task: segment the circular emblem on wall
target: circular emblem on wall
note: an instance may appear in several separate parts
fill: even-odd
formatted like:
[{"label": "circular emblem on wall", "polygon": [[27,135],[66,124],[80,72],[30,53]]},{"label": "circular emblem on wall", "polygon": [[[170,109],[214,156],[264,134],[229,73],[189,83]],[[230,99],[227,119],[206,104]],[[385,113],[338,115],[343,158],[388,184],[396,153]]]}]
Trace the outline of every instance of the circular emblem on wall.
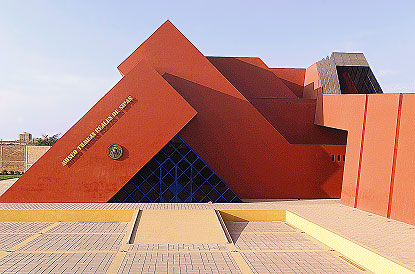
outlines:
[{"label": "circular emblem on wall", "polygon": [[113,144],[109,146],[107,150],[107,155],[112,159],[116,160],[121,158],[123,154],[123,150],[121,146],[117,144]]}]

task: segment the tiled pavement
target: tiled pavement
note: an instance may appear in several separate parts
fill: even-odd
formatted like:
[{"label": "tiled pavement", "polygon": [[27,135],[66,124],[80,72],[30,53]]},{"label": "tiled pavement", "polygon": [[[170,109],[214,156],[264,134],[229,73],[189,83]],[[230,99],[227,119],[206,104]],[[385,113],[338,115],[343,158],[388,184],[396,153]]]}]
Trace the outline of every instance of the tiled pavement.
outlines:
[{"label": "tiled pavement", "polygon": [[21,247],[20,251],[119,251],[124,234],[43,234]]},{"label": "tiled pavement", "polygon": [[[120,253],[118,249],[124,249],[122,240],[127,228],[127,223],[75,223],[0,223],[0,273],[105,273],[116,260],[117,255],[122,254],[118,273],[168,273],[191,273],[240,273],[239,265],[232,251],[225,245],[146,245],[140,244],[130,245],[126,253]],[[381,254],[391,258],[415,269],[415,227],[341,205],[338,200],[302,200],[236,204],[0,204],[0,209],[103,209],[109,210],[125,209],[287,209],[339,234],[360,243]],[[227,224],[235,243],[236,248],[253,273],[359,273],[359,269],[344,261],[320,244],[300,234],[292,228],[277,222],[270,223],[249,223]],[[4,252],[12,249],[16,246],[20,247],[14,252]],[[38,233],[50,226],[49,230]]]},{"label": "tiled pavement", "polygon": [[13,247],[29,238],[29,237],[33,235],[34,234],[1,234],[0,237],[0,250],[2,251],[6,251]]},{"label": "tiled pavement", "polygon": [[0,260],[0,273],[83,273],[87,274],[94,273],[106,273],[107,270],[113,258],[115,253],[11,253]]},{"label": "tiled pavement", "polygon": [[241,234],[232,234],[232,237],[237,248],[244,250],[317,250],[321,248],[311,241],[307,239],[297,232],[296,234],[290,233],[282,233],[276,234],[272,233],[262,234],[254,233],[256,234],[247,234],[243,233]]},{"label": "tiled pavement", "polygon": [[57,226],[49,230],[48,229],[48,233],[78,233],[82,234],[87,233],[122,233],[126,232],[126,230],[128,223],[122,222],[64,222],[66,223],[61,223]]},{"label": "tiled pavement", "polygon": [[285,273],[336,273],[340,274],[353,273],[368,273],[366,272],[361,272],[354,267],[327,252],[257,252],[253,253],[242,253],[242,255],[252,269],[254,273],[262,274],[269,273]]},{"label": "tiled pavement", "polygon": [[171,252],[173,251],[177,252],[188,251],[203,251],[207,252],[212,251],[227,250],[227,246],[223,244],[133,244],[129,246],[129,251],[146,251],[151,252],[155,251],[158,252],[163,251],[167,251]]},{"label": "tiled pavement", "polygon": [[[8,241],[0,245],[2,250],[7,250],[33,236],[37,236],[13,252],[4,252],[0,254],[0,273],[106,273],[120,249],[126,232],[126,223],[61,222],[63,223],[16,223],[12,226],[8,223],[1,223],[0,227],[5,228],[14,227],[18,231],[26,231],[26,234],[16,234],[11,231],[0,236],[7,236]],[[305,237],[299,232],[280,222],[252,222],[250,223],[227,223],[227,227],[234,240],[236,248],[253,273],[305,273],[350,273],[359,273],[359,270]],[[233,255],[231,249],[225,244],[131,244],[125,253],[117,273],[247,273],[240,270],[240,266]]]},{"label": "tiled pavement", "polygon": [[126,210],[131,209],[135,210],[140,209],[207,209],[211,208],[220,209],[287,209],[336,233],[347,238],[355,241],[381,254],[415,269],[415,230],[415,226],[392,220],[373,214],[346,206],[340,204],[338,199],[323,200],[292,200],[269,202],[218,204],[199,203],[185,204],[153,204],[115,203],[111,204],[89,203],[82,203],[72,204],[68,203],[56,204],[48,203],[28,204],[6,204],[0,203],[0,209],[67,209]]},{"label": "tiled pavement", "polygon": [[226,225],[235,245],[250,268],[253,273],[328,273],[362,273],[362,271],[354,266],[343,260],[335,252],[331,252],[329,248],[298,231],[290,227],[283,222],[227,222]]},{"label": "tiled pavement", "polygon": [[31,223],[25,222],[1,222],[0,225],[0,233],[34,233],[38,232],[47,227],[51,225],[53,223],[44,222],[40,222],[36,223],[32,222]]},{"label": "tiled pavement", "polygon": [[31,222],[32,223],[18,222],[14,223],[9,222],[0,224],[0,273],[106,273],[116,253],[119,249],[126,229],[126,223],[118,223],[92,222],[88,223],[82,222],[53,223]]},{"label": "tiled pavement", "polygon": [[127,253],[118,272],[119,274],[134,273],[152,274],[157,273],[185,273],[196,274],[203,273],[220,274],[224,273],[229,274],[233,273],[237,274],[242,273],[233,259],[230,252],[189,252],[173,253],[158,252],[154,253]]}]

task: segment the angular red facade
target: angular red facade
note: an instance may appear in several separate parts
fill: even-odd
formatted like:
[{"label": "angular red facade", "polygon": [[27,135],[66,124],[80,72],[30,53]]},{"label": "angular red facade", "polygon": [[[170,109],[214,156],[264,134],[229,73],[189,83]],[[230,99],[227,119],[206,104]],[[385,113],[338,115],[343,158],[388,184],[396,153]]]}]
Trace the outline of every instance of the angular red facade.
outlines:
[{"label": "angular red facade", "polygon": [[[371,186],[363,183],[370,179],[371,157],[379,143],[371,140],[380,130],[368,123],[380,115],[388,119],[388,126],[382,130],[393,146],[384,148],[389,154],[382,164],[389,165],[397,164],[396,155],[400,153],[395,147],[395,133],[388,127],[394,120],[387,112],[377,114],[376,106],[389,105],[391,114],[396,113],[394,102],[401,107],[402,101],[399,96],[366,100],[378,95],[357,94],[347,95],[340,93],[359,93],[371,83],[374,93],[379,93],[376,81],[361,57],[335,54],[305,69],[270,68],[258,58],[218,57],[206,57],[171,24],[168,20],[129,56],[118,68],[124,78],[99,101],[33,166],[0,198],[0,202],[79,202],[146,201],[152,197],[159,197],[153,201],[173,201],[171,197],[177,195],[176,201],[239,201],[243,199],[327,198],[341,198],[344,203],[354,205],[356,185],[360,177],[361,205],[369,210],[381,210],[370,206],[370,198],[365,198]],[[123,149],[119,159],[109,158],[108,148],[115,143]],[[334,86],[323,76],[330,73],[331,63],[335,64],[338,76]],[[389,186],[385,180],[378,194],[389,203],[394,198],[382,196]],[[392,171],[395,176],[402,176],[403,163]],[[362,138],[366,135],[369,143],[362,156]],[[370,79],[361,83],[355,77],[363,73]],[[393,215],[400,202],[385,211]],[[399,185],[395,182],[397,195],[404,195]],[[405,119],[410,111],[405,109],[402,122],[411,123]],[[378,182],[388,175],[379,173]],[[226,199],[229,192],[237,198]],[[168,192],[169,198],[161,195]],[[188,158],[194,154],[193,161]]]}]

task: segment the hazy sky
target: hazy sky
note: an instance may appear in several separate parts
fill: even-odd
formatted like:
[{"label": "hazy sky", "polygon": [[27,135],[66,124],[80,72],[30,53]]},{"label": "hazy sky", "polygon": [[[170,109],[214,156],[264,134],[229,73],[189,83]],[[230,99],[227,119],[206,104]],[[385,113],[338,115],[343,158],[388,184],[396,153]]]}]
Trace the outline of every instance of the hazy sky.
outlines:
[{"label": "hazy sky", "polygon": [[384,92],[415,92],[415,76],[412,68],[415,63],[415,1],[364,1],[295,1],[291,0],[277,1],[215,1],[149,1],[32,1],[0,0],[0,139],[17,139],[20,132],[27,131],[37,137],[43,134],[64,133],[78,120],[110,89],[122,78],[115,68],[168,18],[203,54],[218,56],[259,56],[269,67],[306,67],[335,51],[364,52]]}]

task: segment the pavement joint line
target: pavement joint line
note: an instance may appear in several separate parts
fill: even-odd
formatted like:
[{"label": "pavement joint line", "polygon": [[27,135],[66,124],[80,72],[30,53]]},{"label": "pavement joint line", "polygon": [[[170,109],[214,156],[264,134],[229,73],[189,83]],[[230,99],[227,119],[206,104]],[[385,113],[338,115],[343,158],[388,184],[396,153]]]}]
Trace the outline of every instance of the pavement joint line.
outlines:
[{"label": "pavement joint line", "polygon": [[301,235],[304,238],[312,242],[319,247],[327,251],[336,251],[327,245],[318,240],[305,232],[297,228],[297,234]]},{"label": "pavement joint line", "polygon": [[298,234],[300,233],[296,231],[282,232],[266,232],[262,231],[258,232],[250,231],[248,232],[230,232],[231,235],[248,234]]},{"label": "pavement joint line", "polygon": [[8,255],[10,252],[4,251],[0,251],[0,259],[1,259]]},{"label": "pavement joint line", "polygon": [[108,250],[64,250],[57,250],[53,251],[47,250],[26,250],[24,251],[16,251],[13,253],[20,254],[60,254],[71,253],[69,254],[76,253],[117,253],[120,251]]},{"label": "pavement joint line", "polygon": [[229,250],[232,257],[233,258],[242,274],[253,274],[252,270],[251,269],[248,264],[242,256],[240,252],[233,243],[229,243],[227,246],[228,250]]},{"label": "pavement joint line", "polygon": [[[32,253],[36,253],[40,254],[45,253],[45,254],[58,253],[115,253],[123,252],[121,253],[227,253],[231,252],[252,253],[260,253],[264,252],[268,253],[272,252],[279,253],[306,252],[332,252],[329,250],[242,250],[237,248],[233,249],[224,250],[124,250],[126,249],[118,250],[53,250],[34,250],[14,251],[14,253],[25,254]],[[11,253],[6,251],[0,251],[0,255],[2,253]]]},{"label": "pavement joint line", "polygon": [[252,253],[283,253],[304,252],[331,252],[328,250],[320,249],[304,250],[300,249],[296,250],[258,250],[260,249],[254,250],[245,250],[239,249],[235,247],[233,248],[231,247],[226,250],[128,250],[127,253],[227,253],[231,252]]},{"label": "pavement joint line", "polygon": [[27,244],[51,229],[58,226],[60,223],[61,222],[56,222],[52,224],[43,229],[36,233],[31,236],[18,244],[8,249],[7,251],[11,252],[15,252],[16,251],[20,248]]},{"label": "pavement joint line", "polygon": [[366,269],[353,261],[342,255],[339,255],[341,256],[337,256],[339,257],[350,264],[362,271],[366,271]]},{"label": "pavement joint line", "polygon": [[127,253],[227,253],[232,252],[229,250],[128,250]]},{"label": "pavement joint line", "polygon": [[[47,234],[51,235],[53,234],[72,235],[85,235],[83,234],[92,235],[97,235],[95,234],[102,235],[118,235],[123,234],[126,232],[109,233],[101,233],[97,232],[93,233],[81,233],[83,232],[77,233],[62,233],[46,232],[48,233],[44,233],[42,234]],[[18,234],[20,233],[15,233]],[[28,234],[30,234],[29,232]]]},{"label": "pavement joint line", "polygon": [[117,273],[119,270],[127,252],[129,248],[129,243],[132,236],[134,232],[134,228],[136,225],[137,219],[140,215],[141,209],[137,210],[136,209],[130,220],[125,231],[124,236],[122,242],[123,243],[114,257],[108,268],[106,273],[112,274],[113,273]]},{"label": "pavement joint line", "polygon": [[330,251],[322,249],[318,249],[308,250],[300,249],[302,250],[238,250],[239,252],[244,253],[294,253],[311,252],[325,252],[329,253]]},{"label": "pavement joint line", "polygon": [[42,234],[55,235],[53,234],[71,235],[89,234],[94,235],[96,234],[101,235],[116,235],[123,234],[126,232],[102,233],[97,232],[93,233],[81,233],[83,232],[77,233],[64,233],[46,232],[42,233],[38,232],[31,232],[33,233],[25,232],[20,233],[16,232],[12,232],[14,233],[0,233],[0,235],[25,235],[30,234],[30,235],[34,234],[38,234],[38,233]]},{"label": "pavement joint line", "polygon": [[286,223],[284,224],[291,228],[297,231],[298,231],[300,230],[296,227],[292,225],[285,221],[282,223]]}]

